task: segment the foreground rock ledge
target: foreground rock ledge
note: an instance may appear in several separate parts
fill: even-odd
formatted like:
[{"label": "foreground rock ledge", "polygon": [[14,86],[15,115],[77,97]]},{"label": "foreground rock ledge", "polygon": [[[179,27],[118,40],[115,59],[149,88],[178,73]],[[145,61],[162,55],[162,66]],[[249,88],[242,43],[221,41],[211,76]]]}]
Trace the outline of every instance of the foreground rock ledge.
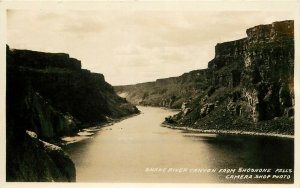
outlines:
[{"label": "foreground rock ledge", "polygon": [[[38,139],[36,134],[27,130],[22,144],[15,145],[16,148],[12,149],[8,148],[7,155],[14,155],[14,157],[10,157],[6,164],[12,168],[7,168],[7,181],[32,182],[43,182],[47,181],[58,182],[76,182],[76,174],[75,165],[65,152],[59,147],[48,143]],[[14,153],[9,153],[14,150]]]}]

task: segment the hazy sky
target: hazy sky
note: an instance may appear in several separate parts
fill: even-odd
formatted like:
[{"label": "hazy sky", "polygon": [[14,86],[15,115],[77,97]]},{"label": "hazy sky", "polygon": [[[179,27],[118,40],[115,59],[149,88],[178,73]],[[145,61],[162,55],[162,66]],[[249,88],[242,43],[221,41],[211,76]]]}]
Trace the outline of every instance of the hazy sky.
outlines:
[{"label": "hazy sky", "polygon": [[15,10],[8,10],[7,15],[7,41],[11,48],[36,50],[37,51],[69,53],[71,57],[81,60],[83,68],[96,72],[104,74],[106,81],[113,85],[121,85],[149,81],[172,76],[177,76],[192,70],[206,68],[208,63],[214,56],[214,46],[218,43],[242,38],[246,36],[246,29],[261,24],[268,24],[272,22],[295,18],[291,12],[234,12],[174,11],[83,11]]}]

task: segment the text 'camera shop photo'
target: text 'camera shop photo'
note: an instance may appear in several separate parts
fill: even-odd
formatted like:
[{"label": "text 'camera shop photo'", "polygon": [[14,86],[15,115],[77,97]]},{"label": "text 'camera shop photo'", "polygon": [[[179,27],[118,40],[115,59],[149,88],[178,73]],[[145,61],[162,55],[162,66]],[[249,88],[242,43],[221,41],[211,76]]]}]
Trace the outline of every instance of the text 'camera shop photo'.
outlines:
[{"label": "text 'camera shop photo'", "polygon": [[7,27],[6,58],[6,182],[89,182],[94,183],[229,183],[294,184],[294,111],[295,107],[294,76],[295,43],[294,38],[294,13],[287,11],[223,11],[137,10],[75,10],[7,9],[6,14]]}]

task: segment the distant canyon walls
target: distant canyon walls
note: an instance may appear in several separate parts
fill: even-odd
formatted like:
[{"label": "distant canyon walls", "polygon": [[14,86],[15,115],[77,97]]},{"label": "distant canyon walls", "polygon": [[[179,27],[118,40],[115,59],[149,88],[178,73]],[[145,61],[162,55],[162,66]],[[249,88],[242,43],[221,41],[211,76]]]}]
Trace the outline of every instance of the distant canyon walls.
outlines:
[{"label": "distant canyon walls", "polygon": [[181,108],[182,103],[199,95],[204,91],[205,91],[210,84],[208,79],[212,76],[212,72],[209,70],[196,70],[184,74],[178,77],[174,77],[162,79],[159,79],[154,82],[150,82],[133,85],[121,86],[115,86],[114,88],[117,93],[122,97],[124,97],[130,102],[137,105],[156,106],[171,108]]},{"label": "distant canyon walls", "polygon": [[115,89],[118,94],[124,97],[129,101],[135,104],[158,106],[173,108],[181,108],[181,112],[173,117],[167,118],[168,121],[174,123],[178,126],[188,126],[196,128],[209,129],[237,129],[263,131],[273,131],[281,133],[293,134],[294,98],[294,21],[283,21],[274,23],[267,25],[261,25],[251,28],[246,31],[247,37],[239,40],[217,44],[215,48],[215,58],[208,63],[208,68],[203,70],[196,70],[178,77],[162,79],[152,82],[126,86],[116,86]]},{"label": "distant canyon walls", "polygon": [[97,123],[107,122],[110,119],[118,118],[133,114],[138,113],[138,109],[122,98],[116,95],[111,85],[105,82],[103,74],[92,73],[87,70],[81,69],[81,64],[79,60],[70,58],[68,54],[58,53],[48,53],[25,50],[10,49],[7,45],[7,69],[6,110],[7,158],[7,181],[75,181],[75,170],[73,162],[66,156],[62,150],[50,145],[42,140],[50,142],[58,137],[75,133],[81,128]]}]

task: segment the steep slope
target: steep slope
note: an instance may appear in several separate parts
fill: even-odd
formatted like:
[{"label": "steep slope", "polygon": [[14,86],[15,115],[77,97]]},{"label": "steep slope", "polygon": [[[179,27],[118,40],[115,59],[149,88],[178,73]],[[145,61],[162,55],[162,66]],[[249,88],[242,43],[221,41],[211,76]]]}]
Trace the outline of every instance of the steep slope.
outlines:
[{"label": "steep slope", "polygon": [[181,108],[182,103],[199,95],[209,87],[209,79],[212,75],[210,70],[196,70],[184,74],[178,77],[174,77],[162,79],[159,79],[154,82],[140,83],[141,84],[122,86],[114,86],[115,91],[121,96],[126,98],[130,102],[137,105],[156,106],[171,108]]},{"label": "steep slope", "polygon": [[[166,122],[171,123],[175,126],[185,126],[202,129],[227,130],[244,130],[260,132],[274,132],[288,134],[293,134],[294,128],[294,92],[293,88],[294,82],[294,28],[293,21],[274,22],[268,25],[260,25],[247,30],[247,37],[239,40],[217,44],[215,48],[215,58],[208,63],[208,68],[200,71],[209,73],[207,77],[203,77],[198,80],[194,79],[189,83],[195,83],[200,82],[203,87],[198,87],[194,84],[197,94],[193,95],[187,100],[187,96],[182,104],[181,112],[174,116],[166,118]],[[147,83],[134,86],[116,87],[115,89],[119,94],[126,93],[129,101],[131,101],[136,93],[144,93],[146,90],[150,94],[163,89],[167,92],[173,88],[177,88],[177,95],[173,92],[174,96],[180,96],[180,91],[187,90],[186,85],[176,84],[172,85],[168,84],[161,85],[160,89],[154,87],[158,82],[154,82],[152,87]],[[156,95],[155,102],[151,102],[151,105],[162,106],[160,102],[166,99],[164,95]],[[179,83],[182,81],[182,76],[177,78],[169,78]],[[142,100],[141,104],[154,96],[150,96]],[[144,87],[148,84],[148,88]]]},{"label": "steep slope", "polygon": [[[66,54],[58,54],[38,52],[26,50],[10,50],[7,45],[7,68],[6,119],[7,123],[6,127],[7,141],[7,181],[75,181],[75,168],[73,162],[64,153],[61,149],[56,146],[52,146],[42,140],[50,142],[54,139],[64,135],[70,135],[77,132],[81,128],[97,123],[105,122],[112,118],[118,118],[133,114],[138,113],[137,108],[116,95],[111,85],[105,82],[103,75],[89,72],[91,71],[81,69],[81,64],[78,60],[71,58]],[[37,136],[29,136],[33,134]]]}]

